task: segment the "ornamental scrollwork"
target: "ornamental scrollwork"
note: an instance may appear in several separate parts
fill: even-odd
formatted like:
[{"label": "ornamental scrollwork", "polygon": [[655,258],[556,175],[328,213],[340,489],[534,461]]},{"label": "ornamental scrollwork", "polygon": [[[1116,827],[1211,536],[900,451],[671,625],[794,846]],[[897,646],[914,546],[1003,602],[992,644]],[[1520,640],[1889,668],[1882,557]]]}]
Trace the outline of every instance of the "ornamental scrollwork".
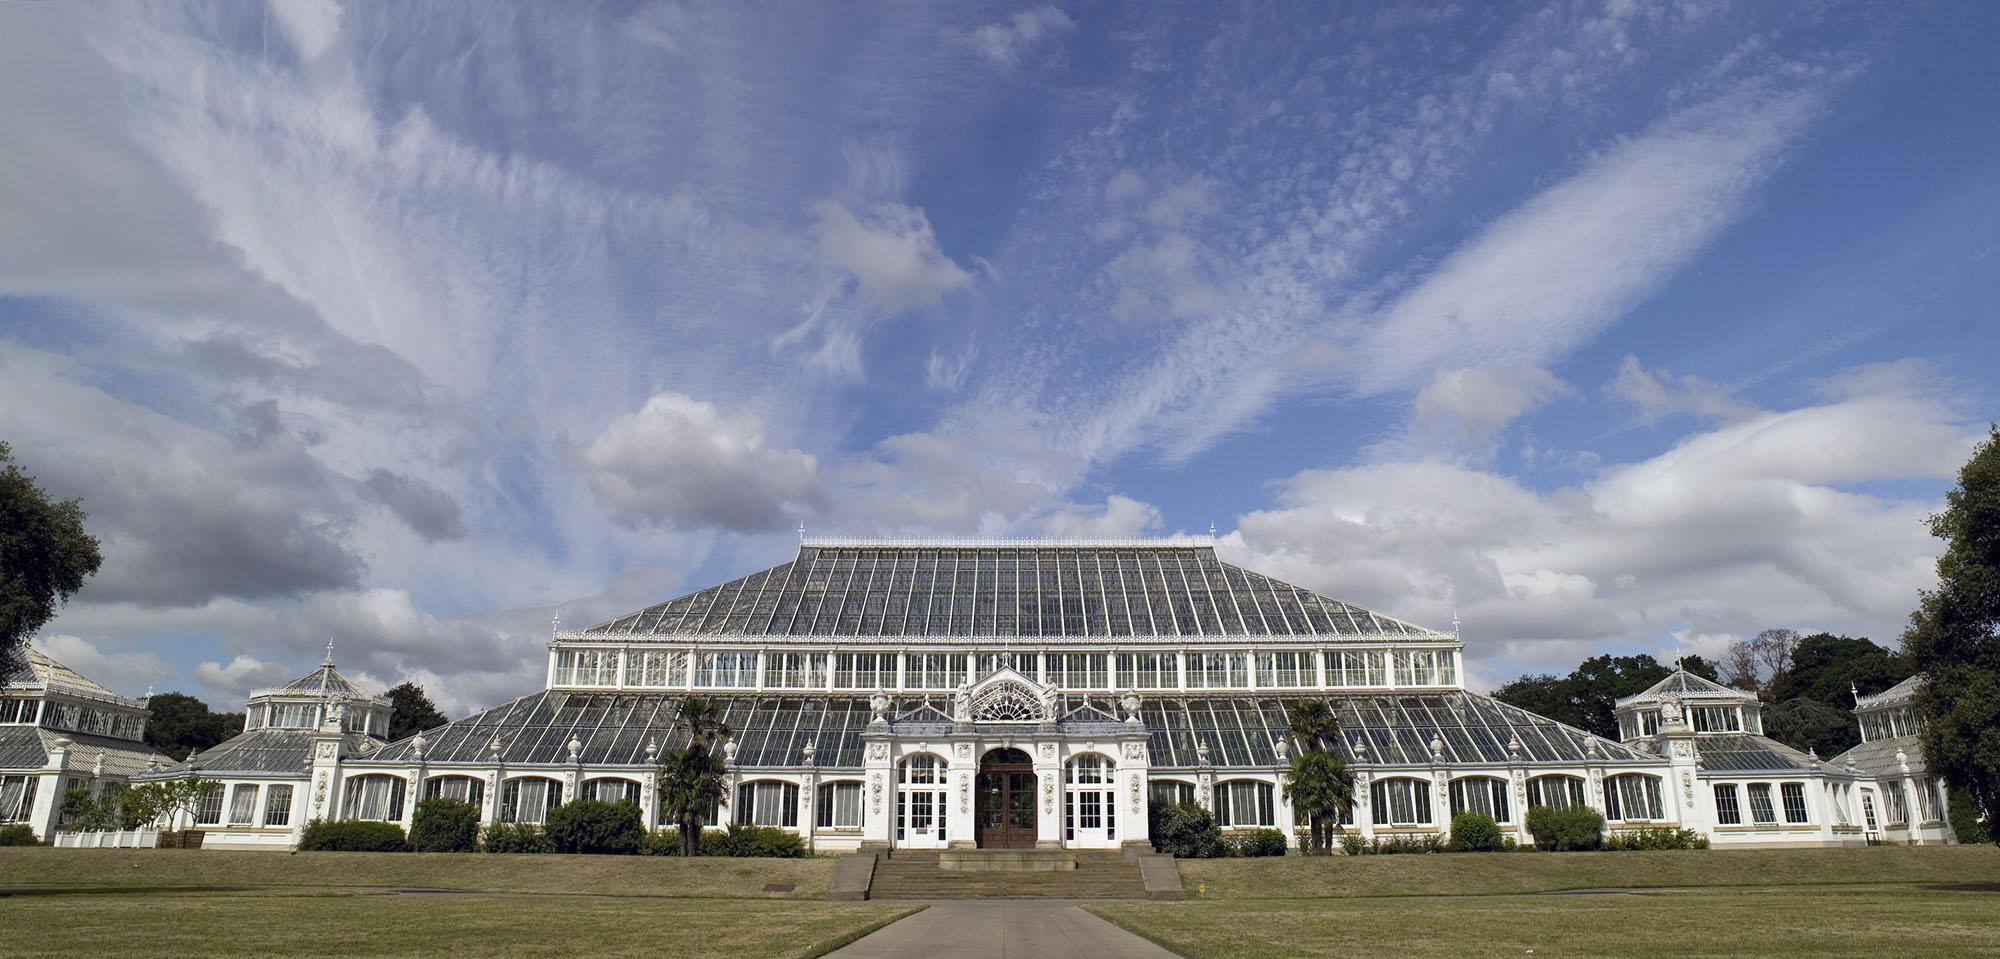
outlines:
[{"label": "ornamental scrollwork", "polygon": [[1049,718],[1038,692],[1022,682],[1010,679],[999,679],[989,683],[972,694],[969,704],[969,713],[973,722],[1029,723],[1044,721]]},{"label": "ornamental scrollwork", "polygon": [[1055,791],[1053,777],[1044,777],[1044,812],[1051,814],[1054,812],[1054,803]]},{"label": "ornamental scrollwork", "polygon": [[1123,749],[1124,757],[1129,760],[1140,760],[1144,758],[1145,752],[1145,747],[1143,743],[1134,741],[1125,743]]},{"label": "ornamental scrollwork", "polygon": [[871,776],[871,786],[872,808],[873,812],[878,814],[882,812],[883,806],[884,783],[882,774],[878,772]]}]

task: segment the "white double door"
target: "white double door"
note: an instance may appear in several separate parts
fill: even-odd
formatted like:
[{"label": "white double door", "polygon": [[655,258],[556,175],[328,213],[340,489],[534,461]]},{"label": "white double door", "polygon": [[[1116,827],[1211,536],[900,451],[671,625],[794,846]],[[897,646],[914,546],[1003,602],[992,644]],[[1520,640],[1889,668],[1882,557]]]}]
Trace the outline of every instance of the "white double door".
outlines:
[{"label": "white double door", "polygon": [[895,823],[895,846],[902,848],[924,849],[931,848],[944,848],[947,844],[948,802],[949,792],[941,786],[927,785],[903,785],[897,793]]}]

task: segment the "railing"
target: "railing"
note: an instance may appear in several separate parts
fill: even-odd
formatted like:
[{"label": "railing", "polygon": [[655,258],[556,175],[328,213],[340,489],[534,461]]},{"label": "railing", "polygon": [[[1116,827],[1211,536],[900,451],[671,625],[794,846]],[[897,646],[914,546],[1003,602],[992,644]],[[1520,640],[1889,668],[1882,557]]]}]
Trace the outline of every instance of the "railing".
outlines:
[{"label": "railing", "polygon": [[58,832],[54,845],[59,848],[156,848],[159,840],[159,830],[140,830],[97,831],[81,832]]}]

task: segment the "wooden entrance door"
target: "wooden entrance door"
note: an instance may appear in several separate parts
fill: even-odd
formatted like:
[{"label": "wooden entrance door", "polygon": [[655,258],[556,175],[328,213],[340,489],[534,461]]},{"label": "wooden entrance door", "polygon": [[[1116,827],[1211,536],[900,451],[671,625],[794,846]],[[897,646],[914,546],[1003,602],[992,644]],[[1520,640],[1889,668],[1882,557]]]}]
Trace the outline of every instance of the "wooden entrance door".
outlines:
[{"label": "wooden entrance door", "polygon": [[975,838],[979,848],[1034,848],[1037,836],[1035,793],[1037,783],[1030,756],[1018,749],[999,749],[988,753],[982,760],[976,783]]}]

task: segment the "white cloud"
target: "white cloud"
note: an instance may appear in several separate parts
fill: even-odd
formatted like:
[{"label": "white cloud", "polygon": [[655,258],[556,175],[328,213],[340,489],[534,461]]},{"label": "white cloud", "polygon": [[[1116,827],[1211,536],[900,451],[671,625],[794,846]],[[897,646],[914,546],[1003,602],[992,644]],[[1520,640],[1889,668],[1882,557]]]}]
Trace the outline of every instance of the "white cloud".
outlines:
[{"label": "white cloud", "polygon": [[1463,614],[1471,655],[1524,667],[1558,667],[1592,650],[1641,648],[1670,653],[1674,636],[1746,635],[1766,627],[1791,625],[1835,629],[1892,644],[1932,573],[1938,547],[1923,521],[1936,504],[1863,492],[1860,484],[1911,477],[1943,479],[1962,463],[1975,439],[1958,408],[1925,395],[1892,390],[1755,416],[1686,437],[1669,450],[1647,460],[1603,467],[1579,486],[1543,492],[1490,472],[1438,461],[1391,462],[1301,473],[1283,483],[1280,507],[1244,515],[1230,541],[1255,567],[1433,626]]},{"label": "white cloud", "polygon": [[1541,368],[1524,365],[1500,370],[1441,370],[1415,398],[1415,428],[1420,438],[1446,442],[1461,442],[1476,449],[1489,449],[1500,431],[1512,421],[1572,391],[1556,377]]},{"label": "white cloud", "polygon": [[918,307],[935,307],[945,295],[970,285],[972,276],[940,251],[933,228],[922,210],[894,203],[877,204],[864,211],[865,220],[838,201],[825,200],[811,206],[815,219],[811,231],[824,262],[853,276],[861,288],[885,313],[894,314]]},{"label": "white cloud", "polygon": [[679,54],[684,52],[682,39],[690,30],[688,14],[683,6],[674,2],[655,2],[640,7],[625,22],[625,34],[637,42]]},{"label": "white cloud", "polygon": [[302,60],[310,61],[318,58],[328,50],[338,38],[342,10],[337,0],[269,0],[270,10],[281,30],[297,49]]},{"label": "white cloud", "polygon": [[118,652],[105,650],[80,636],[65,633],[41,634],[30,641],[35,647],[82,676],[123,695],[138,697],[170,669],[160,657],[149,651]]},{"label": "white cloud", "polygon": [[687,528],[714,526],[737,531],[773,530],[785,526],[797,507],[820,500],[816,459],[806,452],[765,446],[762,422],[754,415],[726,413],[714,405],[671,391],[653,395],[640,410],[614,418],[577,456],[608,513],[625,523],[661,523]]},{"label": "white cloud", "polygon": [[1573,177],[1537,195],[1487,227],[1387,309],[1360,342],[1368,361],[1356,375],[1356,388],[1375,392],[1402,387],[1440,367],[1545,364],[1566,354],[1632,308],[1739,216],[1749,204],[1752,190],[1776,167],[1785,149],[1817,113],[1825,93],[1817,86],[1783,89],[1756,84],[1675,114],[1638,136],[1610,147]]},{"label": "white cloud", "polygon": [[1101,504],[1062,504],[1037,519],[1035,523],[1041,535],[1056,538],[1112,539],[1140,537],[1157,532],[1163,525],[1163,516],[1157,507],[1114,492]]},{"label": "white cloud", "polygon": [[226,664],[215,661],[204,661],[196,667],[195,674],[198,679],[215,690],[230,694],[232,698],[227,703],[209,703],[213,710],[235,710],[253,692],[285,683],[299,675],[298,671],[276,663],[268,662],[246,654],[238,654]]},{"label": "white cloud", "polygon": [[1645,369],[1636,357],[1627,355],[1621,363],[1616,377],[1606,390],[1609,396],[1633,406],[1645,423],[1654,424],[1663,416],[1680,413],[1691,414],[1702,420],[1731,420],[1754,414],[1756,407],[1736,399],[1728,387],[1694,375],[1677,375]]},{"label": "white cloud", "polygon": [[983,25],[970,32],[965,39],[980,55],[995,63],[1007,66],[1013,66],[1024,53],[1045,39],[1074,29],[1075,22],[1060,9],[1052,5],[1043,4],[1016,13],[1007,20]]}]

